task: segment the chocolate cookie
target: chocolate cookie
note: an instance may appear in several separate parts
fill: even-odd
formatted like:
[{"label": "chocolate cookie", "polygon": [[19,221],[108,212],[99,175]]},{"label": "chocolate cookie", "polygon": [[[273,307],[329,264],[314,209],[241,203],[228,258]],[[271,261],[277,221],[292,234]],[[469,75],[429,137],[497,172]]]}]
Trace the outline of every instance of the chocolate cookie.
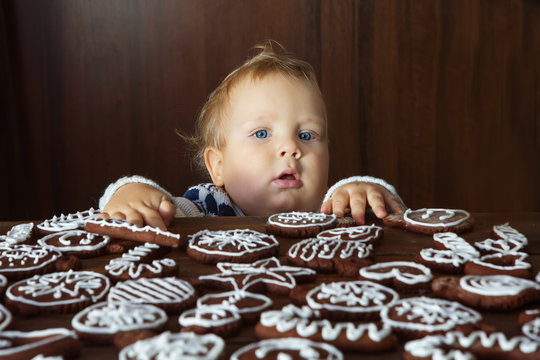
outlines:
[{"label": "chocolate cookie", "polygon": [[407,292],[427,290],[431,288],[431,281],[433,277],[431,271],[428,267],[422,265],[415,262],[403,261],[394,261],[378,263],[359,269],[359,275],[360,279],[376,282],[383,285],[392,287],[398,291]]},{"label": "chocolate cookie", "polygon": [[4,331],[0,332],[0,342],[2,345],[0,348],[0,360],[25,360],[34,358],[39,355],[46,356],[64,356],[68,358],[74,357],[81,351],[82,345],[74,331],[63,328],[50,328],[52,329],[39,330],[26,332],[22,331]]},{"label": "chocolate cookie", "polygon": [[5,235],[0,235],[0,242],[6,242],[9,244],[17,244],[28,243],[32,239],[34,231],[34,223],[24,223],[13,226]]},{"label": "chocolate cookie", "polygon": [[272,358],[279,359],[282,357],[287,359],[312,360],[316,355],[317,359],[336,360],[340,360],[344,358],[342,353],[338,349],[331,345],[323,342],[315,342],[310,340],[298,338],[279,338],[277,339],[268,339],[246,345],[234,352],[231,356],[230,360],[246,360],[266,358]]},{"label": "chocolate cookie", "polygon": [[424,234],[432,234],[442,232],[464,233],[472,230],[474,226],[474,220],[468,212],[464,210],[454,209],[446,209],[425,208],[416,210],[408,209],[402,214],[391,214],[383,219],[383,223],[388,226],[402,228],[409,231]]},{"label": "chocolate cookie", "polygon": [[320,232],[317,236],[319,238],[336,238],[342,240],[350,241],[354,241],[371,244],[375,246],[379,242],[383,235],[383,230],[381,227],[374,225],[360,225],[362,226],[346,227],[338,227]]},{"label": "chocolate cookie", "polygon": [[230,230],[216,231],[204,230],[190,236],[190,238],[186,252],[192,258],[200,262],[214,264],[220,262],[228,262],[249,263],[264,258],[277,255],[279,248],[279,244],[274,236],[261,233],[248,229]]},{"label": "chocolate cookie", "polygon": [[322,213],[304,212],[289,212],[285,213],[280,213],[272,215],[267,219],[266,229],[267,233],[285,237],[312,237],[324,230],[335,227],[337,222],[337,218],[334,214],[328,215]]},{"label": "chocolate cookie", "polygon": [[46,273],[55,270],[56,262],[61,258],[62,254],[57,250],[50,248],[46,248],[35,245],[15,244],[11,245],[5,242],[0,244],[0,273],[10,280],[15,280],[28,277],[33,275]]},{"label": "chocolate cookie", "polygon": [[100,256],[105,253],[106,247],[110,241],[110,237],[91,233],[83,230],[67,230],[63,231],[57,232],[44,236],[37,241],[40,246],[53,248],[64,254],[73,255],[82,258],[88,258]]},{"label": "chocolate cookie", "polygon": [[101,212],[100,210],[96,210],[92,208],[88,210],[82,211],[81,212],[71,213],[66,215],[62,214],[59,216],[55,216],[51,219],[44,220],[44,221],[36,226],[39,232],[43,234],[48,234],[54,232],[79,229],[83,229],[85,224],[87,220],[94,217]]}]

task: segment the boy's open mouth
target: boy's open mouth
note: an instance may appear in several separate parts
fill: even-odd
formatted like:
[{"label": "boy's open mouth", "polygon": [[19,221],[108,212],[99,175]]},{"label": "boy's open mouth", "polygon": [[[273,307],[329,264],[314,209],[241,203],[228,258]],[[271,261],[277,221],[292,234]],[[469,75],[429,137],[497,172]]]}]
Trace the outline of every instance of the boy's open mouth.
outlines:
[{"label": "boy's open mouth", "polygon": [[282,174],[279,178],[279,179],[286,180],[296,180],[296,177],[294,175],[290,174]]},{"label": "boy's open mouth", "polygon": [[297,188],[301,187],[303,183],[299,175],[295,169],[287,169],[278,176],[273,181],[274,185],[275,184],[280,188]]}]

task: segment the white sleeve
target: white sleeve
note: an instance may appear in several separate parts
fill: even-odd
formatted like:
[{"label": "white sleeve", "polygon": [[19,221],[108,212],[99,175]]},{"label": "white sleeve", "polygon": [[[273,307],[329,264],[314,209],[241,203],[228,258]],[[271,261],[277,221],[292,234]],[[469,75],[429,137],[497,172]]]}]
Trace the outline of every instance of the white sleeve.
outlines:
[{"label": "white sleeve", "polygon": [[354,176],[347,178],[341,180],[332,186],[327,192],[324,198],[323,202],[325,202],[331,198],[335,190],[344,185],[354,182],[360,182],[377,184],[382,186],[392,193],[405,210],[407,208],[403,201],[393,186],[388,183],[382,179],[370,176]]},{"label": "white sleeve", "polygon": [[[149,179],[145,178],[141,176],[136,175],[132,176],[123,177],[108,186],[99,201],[99,208],[103,209],[117,190],[124,185],[131,183],[139,183],[148,185],[162,192],[168,197],[175,207],[175,209],[181,209],[185,213],[192,213],[190,206],[186,207],[185,201],[179,200],[183,198],[176,198],[163,188],[155,182]],[[186,214],[186,216],[192,216],[190,215]],[[185,211],[183,210],[188,209]]]}]

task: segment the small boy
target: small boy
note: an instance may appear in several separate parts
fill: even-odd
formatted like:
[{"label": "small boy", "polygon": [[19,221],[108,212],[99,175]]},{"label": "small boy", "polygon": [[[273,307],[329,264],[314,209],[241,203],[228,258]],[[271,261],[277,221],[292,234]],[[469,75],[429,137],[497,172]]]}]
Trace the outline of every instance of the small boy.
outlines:
[{"label": "small boy", "polygon": [[387,215],[387,209],[395,213],[401,213],[405,206],[393,187],[380,179],[369,177],[354,177],[342,180],[327,190],[329,163],[326,108],[312,67],[306,62],[296,59],[281,51],[274,51],[273,42],[269,41],[257,47],[260,52],[228,75],[209,97],[198,118],[198,133],[193,137],[183,137],[198,148],[196,158],[199,166],[209,172],[212,184],[200,184],[187,190],[183,197],[175,197],[152,181],[139,176],[125,177],[110,185],[100,201],[103,216],[126,220],[140,226],[146,224],[164,229],[175,216],[218,216],[237,215],[268,216],[278,212],[301,211],[318,211],[343,217],[348,211],[358,224],[364,224],[366,206],[370,205],[376,216],[381,218]]}]

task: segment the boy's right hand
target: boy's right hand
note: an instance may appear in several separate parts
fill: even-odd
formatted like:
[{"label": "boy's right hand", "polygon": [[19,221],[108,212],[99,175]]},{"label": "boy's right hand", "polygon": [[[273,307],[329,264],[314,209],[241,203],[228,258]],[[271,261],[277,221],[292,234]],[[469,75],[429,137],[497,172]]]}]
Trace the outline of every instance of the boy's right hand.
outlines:
[{"label": "boy's right hand", "polygon": [[126,220],[140,227],[146,225],[159,228],[163,230],[167,230],[166,225],[170,224],[175,212],[174,206],[166,195],[160,191],[148,185],[139,183],[130,183],[120,187],[114,194],[106,205],[102,210],[101,216],[105,218],[112,218],[120,220]]}]

